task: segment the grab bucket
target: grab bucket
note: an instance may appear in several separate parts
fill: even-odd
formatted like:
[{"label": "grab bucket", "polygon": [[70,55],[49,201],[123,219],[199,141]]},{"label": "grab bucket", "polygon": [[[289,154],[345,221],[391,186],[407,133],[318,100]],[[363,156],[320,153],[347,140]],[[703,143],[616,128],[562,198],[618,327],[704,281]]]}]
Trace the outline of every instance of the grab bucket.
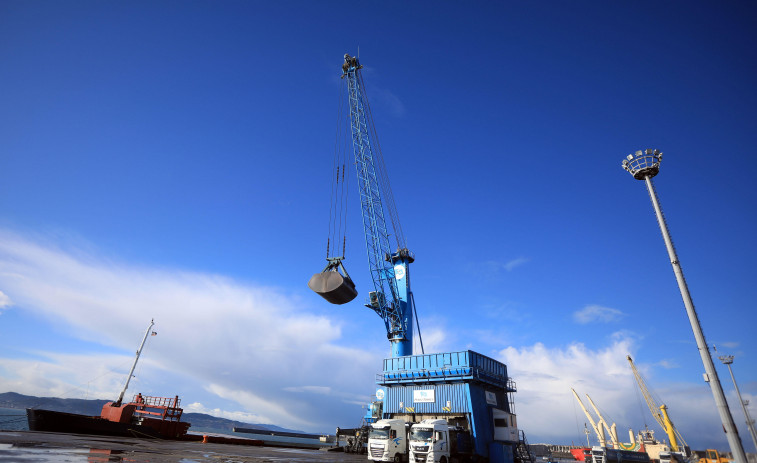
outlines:
[{"label": "grab bucket", "polygon": [[342,275],[335,269],[327,269],[322,272],[314,274],[308,282],[308,287],[315,292],[331,303],[340,305],[351,301],[358,295],[353,281],[347,276]]}]

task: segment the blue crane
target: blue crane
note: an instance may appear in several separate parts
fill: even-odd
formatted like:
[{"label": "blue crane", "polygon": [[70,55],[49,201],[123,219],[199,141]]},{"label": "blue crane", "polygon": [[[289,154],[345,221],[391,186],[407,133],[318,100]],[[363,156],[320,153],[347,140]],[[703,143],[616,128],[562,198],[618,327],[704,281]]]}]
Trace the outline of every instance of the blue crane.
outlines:
[{"label": "blue crane", "polygon": [[[407,249],[399,222],[374,127],[361,73],[361,66],[357,58],[345,53],[342,78],[346,79],[352,152],[354,156],[361,207],[363,227],[373,288],[365,305],[379,315],[385,324],[387,336],[390,341],[392,357],[412,355],[414,301],[410,286],[409,264],[414,261],[414,254]],[[325,270],[311,278],[309,286],[328,301],[337,304],[349,303],[357,294],[353,282],[347,274],[342,262],[345,256],[327,257],[328,264]],[[397,244],[396,251],[392,251],[386,218],[388,214]],[[340,268],[345,275],[339,274]]]}]

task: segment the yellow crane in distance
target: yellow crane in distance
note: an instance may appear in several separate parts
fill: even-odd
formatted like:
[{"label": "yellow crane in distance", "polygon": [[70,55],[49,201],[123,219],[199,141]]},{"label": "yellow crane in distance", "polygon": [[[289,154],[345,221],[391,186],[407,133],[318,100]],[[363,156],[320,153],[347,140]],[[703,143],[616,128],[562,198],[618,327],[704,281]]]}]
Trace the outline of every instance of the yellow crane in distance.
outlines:
[{"label": "yellow crane in distance", "polygon": [[627,359],[630,365],[636,380],[648,406],[652,415],[662,428],[669,438],[670,443],[670,447],[673,452],[680,452],[685,453],[686,443],[679,431],[675,427],[669,417],[667,410],[667,406],[664,404],[658,406],[639,371],[637,369],[630,355],[627,355]]}]

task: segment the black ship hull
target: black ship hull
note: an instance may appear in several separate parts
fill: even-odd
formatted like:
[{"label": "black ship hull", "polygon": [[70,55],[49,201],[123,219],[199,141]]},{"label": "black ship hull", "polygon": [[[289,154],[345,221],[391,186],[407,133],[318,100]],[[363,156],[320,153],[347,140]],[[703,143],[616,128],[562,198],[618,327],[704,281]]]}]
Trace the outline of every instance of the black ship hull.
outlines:
[{"label": "black ship hull", "polygon": [[95,435],[171,439],[181,439],[186,431],[180,433],[157,429],[149,425],[150,420],[144,420],[142,424],[113,422],[99,417],[47,410],[26,408],[27,418],[30,431],[56,432]]}]

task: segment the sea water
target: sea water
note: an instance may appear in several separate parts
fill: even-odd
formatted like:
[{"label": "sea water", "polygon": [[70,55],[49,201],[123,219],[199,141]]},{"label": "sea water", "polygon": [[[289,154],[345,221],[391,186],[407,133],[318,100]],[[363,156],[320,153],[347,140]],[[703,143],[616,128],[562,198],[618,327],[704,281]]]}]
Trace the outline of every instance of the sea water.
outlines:
[{"label": "sea water", "polygon": [[26,411],[23,409],[0,408],[0,430],[21,431],[29,431],[26,415]]}]

